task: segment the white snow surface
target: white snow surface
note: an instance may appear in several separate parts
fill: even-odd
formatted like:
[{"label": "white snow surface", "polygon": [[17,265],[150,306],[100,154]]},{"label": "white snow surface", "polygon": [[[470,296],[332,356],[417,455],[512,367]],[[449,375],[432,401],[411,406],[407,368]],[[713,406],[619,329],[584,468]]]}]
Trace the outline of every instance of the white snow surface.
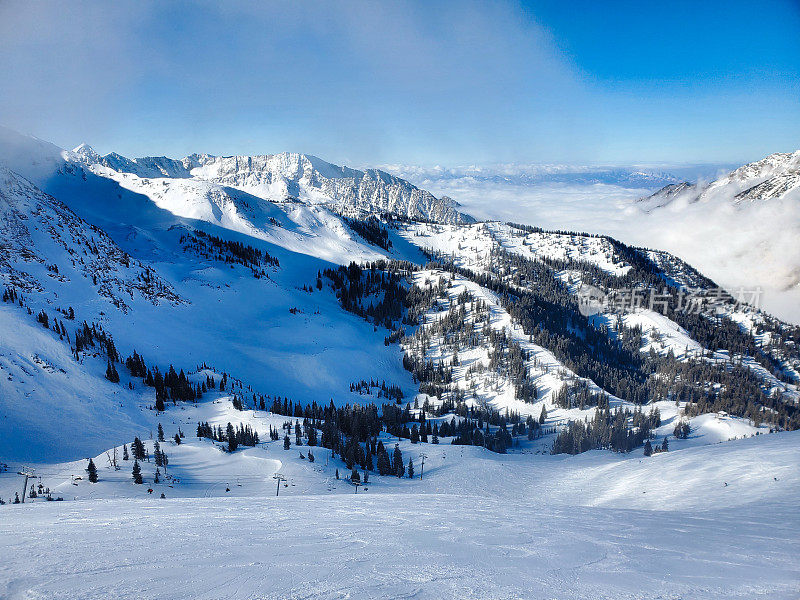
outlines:
[{"label": "white snow surface", "polygon": [[[344,597],[646,599],[797,598],[800,567],[797,557],[800,527],[795,514],[800,491],[798,433],[771,435],[657,455],[609,460],[606,453],[593,452],[576,457],[499,456],[473,447],[434,446],[421,482],[385,477],[354,494],[354,488],[339,480],[335,494],[326,493],[323,483],[306,489],[307,479],[296,474],[278,496],[264,494],[257,497],[177,498],[165,483],[166,499],[148,495],[141,485],[136,499],[110,499],[87,502],[37,502],[1,507],[8,518],[0,519],[0,593],[7,598],[340,598]],[[241,484],[273,491],[270,461]],[[293,448],[284,461],[300,463]],[[228,481],[233,493],[240,490],[232,476]],[[92,485],[81,480],[73,489],[82,490]]]}]

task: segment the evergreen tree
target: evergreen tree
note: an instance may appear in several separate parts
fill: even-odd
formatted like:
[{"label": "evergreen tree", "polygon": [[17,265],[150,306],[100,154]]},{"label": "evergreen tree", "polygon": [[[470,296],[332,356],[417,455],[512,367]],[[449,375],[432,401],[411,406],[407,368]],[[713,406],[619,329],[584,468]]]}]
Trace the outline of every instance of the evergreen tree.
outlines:
[{"label": "evergreen tree", "polygon": [[228,448],[229,452],[233,452],[237,449],[238,445],[238,440],[236,432],[232,424],[229,422],[226,429],[226,437],[228,444]]},{"label": "evergreen tree", "polygon": [[365,457],[365,463],[364,467],[366,471],[373,470],[374,466],[373,465],[372,453],[369,447],[369,444],[367,444],[367,449]]},{"label": "evergreen tree", "polygon": [[399,477],[403,476],[405,469],[402,453],[400,449],[398,444],[396,444],[393,455],[393,463],[396,475]]},{"label": "evergreen tree", "polygon": [[687,439],[691,431],[691,428],[688,422],[681,420],[675,426],[673,433],[674,436],[679,439]]},{"label": "evergreen tree", "polygon": [[653,449],[650,440],[645,441],[644,450],[644,456],[648,457],[652,455],[653,451]]},{"label": "evergreen tree", "polygon": [[120,379],[119,375],[114,365],[108,360],[106,374],[106,379],[113,383],[119,383]]},{"label": "evergreen tree", "polygon": [[157,433],[158,431],[157,437],[158,441],[163,442],[165,441],[164,432],[161,423],[158,424]]},{"label": "evergreen tree", "polygon": [[135,484],[143,484],[143,479],[141,473],[141,469],[139,463],[135,458],[134,463],[132,470],[132,476]]},{"label": "evergreen tree", "polygon": [[284,441],[283,446],[284,444],[284,450],[289,450],[291,445],[290,439],[288,435],[288,434],[284,436]]},{"label": "evergreen tree", "polygon": [[124,461],[125,461],[129,460],[129,456],[127,444],[124,444],[123,447],[123,455],[122,457]]},{"label": "evergreen tree", "polygon": [[385,449],[381,447],[378,452],[377,461],[377,470],[380,475],[388,475],[392,472],[390,459],[388,454]]},{"label": "evergreen tree", "polygon": [[359,472],[354,468],[351,473],[351,481],[354,483],[359,483],[361,482],[361,478]]},{"label": "evergreen tree", "polygon": [[88,478],[89,482],[93,483],[97,483],[98,479],[97,469],[92,459],[90,459],[86,470],[88,473]]},{"label": "evergreen tree", "polygon": [[181,437],[177,432],[174,437],[174,440],[176,445],[180,445],[182,442]]},{"label": "evergreen tree", "polygon": [[132,452],[135,460],[144,460],[146,456],[146,452],[145,447],[142,441],[136,436],[132,445]]},{"label": "evergreen tree", "polygon": [[397,470],[397,463],[403,464],[403,453],[400,449],[400,444],[394,444],[394,456],[392,456],[392,462],[395,466],[395,470]]},{"label": "evergreen tree", "polygon": [[413,460],[409,458],[408,469],[408,477],[411,479],[415,478],[414,477],[414,471]]}]

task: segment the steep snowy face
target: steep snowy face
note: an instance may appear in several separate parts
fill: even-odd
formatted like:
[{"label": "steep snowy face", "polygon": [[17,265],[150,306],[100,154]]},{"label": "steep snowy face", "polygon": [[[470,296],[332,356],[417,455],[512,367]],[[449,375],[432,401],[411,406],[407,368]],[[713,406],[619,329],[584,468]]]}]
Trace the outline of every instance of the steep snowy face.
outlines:
[{"label": "steep snowy face", "polygon": [[764,200],[800,197],[800,150],[792,153],[775,153],[761,160],[745,165],[706,185],[683,183],[666,186],[654,194],[642,200],[647,209],[659,208],[679,199],[688,203],[717,201],[738,203]]},{"label": "steep snowy face", "polygon": [[193,177],[216,182],[274,200],[293,198],[312,203],[327,204],[339,212],[369,213],[388,212],[406,217],[450,223],[471,222],[471,218],[457,211],[457,203],[446,197],[438,198],[402,179],[378,170],[361,171],[331,164],[313,156],[291,153],[281,153],[276,155],[217,157],[199,157],[194,159],[200,164],[190,172]]},{"label": "steep snowy face", "polygon": [[169,284],[163,280],[151,269],[121,250],[103,231],[85,222],[62,203],[11,171],[0,165],[0,281],[23,291],[42,293],[53,299],[74,299],[79,303],[94,298],[103,298],[124,312],[128,310],[128,305],[136,296],[155,304],[162,302],[177,304],[182,301]]},{"label": "steep snowy face", "polygon": [[764,179],[782,175],[792,172],[796,172],[800,170],[800,150],[790,153],[777,153],[770,155],[763,159],[743,166],[730,173],[725,179],[746,183],[756,179]]},{"label": "steep snowy face", "polygon": [[782,198],[791,195],[795,197],[800,196],[797,192],[800,187],[800,167],[792,171],[788,171],[767,179],[761,183],[753,186],[740,193],[735,196],[736,202],[763,200],[775,198]]}]

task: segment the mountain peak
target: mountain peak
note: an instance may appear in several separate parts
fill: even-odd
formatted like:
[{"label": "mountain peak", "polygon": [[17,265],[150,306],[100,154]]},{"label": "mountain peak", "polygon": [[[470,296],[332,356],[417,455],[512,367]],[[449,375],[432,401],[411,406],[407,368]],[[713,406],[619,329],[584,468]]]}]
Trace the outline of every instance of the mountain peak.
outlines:
[{"label": "mountain peak", "polygon": [[100,158],[100,156],[88,143],[84,142],[76,146],[72,151],[73,153],[85,159],[90,160],[96,160]]}]

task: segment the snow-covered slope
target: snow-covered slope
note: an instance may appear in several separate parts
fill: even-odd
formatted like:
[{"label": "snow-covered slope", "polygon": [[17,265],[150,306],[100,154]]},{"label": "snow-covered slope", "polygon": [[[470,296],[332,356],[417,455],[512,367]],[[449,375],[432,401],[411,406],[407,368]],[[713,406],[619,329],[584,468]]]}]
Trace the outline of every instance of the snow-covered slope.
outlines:
[{"label": "snow-covered slope", "polygon": [[[318,272],[336,263],[381,259],[386,253],[357,236],[340,218],[321,207],[289,204],[286,211],[258,199],[275,215],[275,222],[247,236],[196,218],[185,218],[154,206],[148,198],[86,171],[66,172],[46,180],[74,206],[111,231],[124,249],[102,230],[78,217],[72,209],[6,168],[0,171],[0,282],[17,290],[25,305],[1,304],[11,314],[2,322],[2,350],[9,378],[3,380],[0,457],[42,460],[49,456],[76,457],[108,446],[108,442],[129,429],[108,416],[105,355],[93,367],[85,351],[75,354],[76,331],[84,321],[101,325],[112,336],[123,359],[136,350],[160,368],[191,369],[204,362],[242,378],[259,390],[307,402],[332,398],[345,403],[358,396],[349,392],[351,382],[377,377],[410,387],[396,347],[386,347],[368,324],[342,311],[329,292],[314,290]],[[35,321],[41,311],[48,315],[51,330],[56,318],[66,329],[57,354],[41,336],[19,335],[23,330],[51,334]],[[261,259],[242,259],[207,236],[263,253]],[[419,259],[419,254],[397,239],[397,252]],[[22,424],[38,418],[42,433]],[[154,399],[150,388],[141,402],[152,407]],[[183,195],[206,207],[207,197]],[[104,435],[83,437],[84,430],[104,431]],[[68,403],[54,415],[53,402]],[[106,408],[86,412],[86,407],[99,403]],[[140,396],[120,389],[120,395],[136,399]],[[25,432],[27,443],[18,443],[20,432]],[[62,373],[71,383],[58,384]],[[145,429],[137,419],[140,435]]]},{"label": "snow-covered slope", "polygon": [[0,281],[24,291],[34,291],[62,303],[73,302],[78,305],[98,294],[126,313],[130,301],[141,298],[153,303],[165,302],[175,304],[180,303],[181,299],[169,284],[163,280],[148,266],[128,255],[103,231],[87,223],[60,201],[46,194],[24,179],[0,165]]},{"label": "snow-covered slope", "polygon": [[[166,500],[142,492],[137,500],[111,499],[93,502],[35,503],[2,507],[7,518],[0,520],[0,590],[6,597],[91,598],[283,598],[287,597],[342,598],[362,589],[369,597],[574,599],[631,600],[656,597],[713,600],[725,598],[792,600],[798,594],[796,501],[799,495],[797,434],[781,434],[659,455],[650,460],[613,458],[594,453],[570,458],[480,455],[472,448],[441,446],[427,463],[423,480],[392,479],[354,494],[323,465],[329,481],[351,493],[331,495],[309,464],[285,452],[280,462],[302,463],[308,475],[292,477],[277,497],[253,497],[176,499],[168,484],[154,486],[166,492]],[[221,496],[226,482],[234,495],[250,487],[275,483],[268,474],[279,465],[241,454],[240,461],[252,461],[251,477],[219,479]],[[81,492],[91,486],[82,480],[66,486]]]}]

